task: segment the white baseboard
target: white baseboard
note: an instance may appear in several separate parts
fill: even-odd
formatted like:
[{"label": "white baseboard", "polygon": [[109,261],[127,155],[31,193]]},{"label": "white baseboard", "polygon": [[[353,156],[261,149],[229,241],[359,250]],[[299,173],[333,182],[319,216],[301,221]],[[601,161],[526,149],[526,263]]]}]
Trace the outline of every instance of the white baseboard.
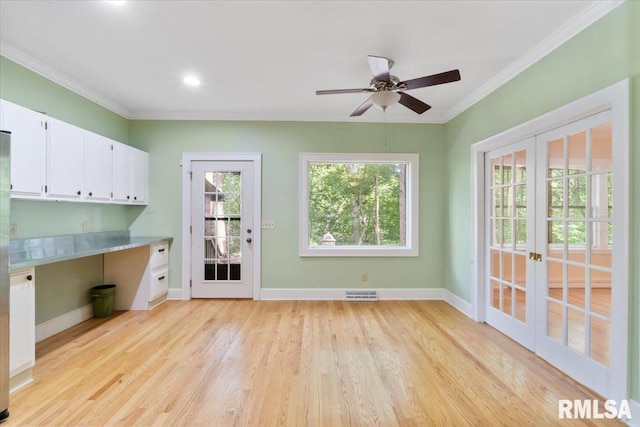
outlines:
[{"label": "white baseboard", "polygon": [[183,289],[179,288],[180,289],[172,288],[168,288],[167,300],[183,300]]},{"label": "white baseboard", "polygon": [[[261,288],[261,300],[345,300],[346,288],[310,288],[306,289],[298,288]],[[378,288],[376,289],[356,289],[359,290],[378,290],[378,300],[442,300],[444,288]]]},{"label": "white baseboard", "polygon": [[473,319],[473,312],[472,305],[457,295],[453,293],[446,289],[443,290],[444,298],[442,298],[452,306],[457,309],[468,317]]},{"label": "white baseboard", "polygon": [[93,304],[91,303],[52,319],[37,325],[35,330],[36,342],[39,342],[84,321],[93,317]]},{"label": "white baseboard", "polygon": [[629,400],[631,412],[631,419],[625,421],[629,426],[636,427],[640,427],[640,402],[633,400]]}]

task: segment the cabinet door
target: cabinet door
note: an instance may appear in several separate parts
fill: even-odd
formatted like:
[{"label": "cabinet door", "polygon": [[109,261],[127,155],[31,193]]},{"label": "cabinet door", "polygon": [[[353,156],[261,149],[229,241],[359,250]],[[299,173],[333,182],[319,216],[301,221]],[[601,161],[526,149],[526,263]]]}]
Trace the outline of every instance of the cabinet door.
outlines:
[{"label": "cabinet door", "polygon": [[46,153],[46,134],[44,116],[34,111],[7,102],[2,100],[2,129],[11,131],[11,189],[12,195],[23,196],[41,196],[44,189],[45,181]]},{"label": "cabinet door", "polygon": [[47,170],[47,195],[51,197],[70,198],[80,199],[82,192],[83,185],[84,137],[84,131],[79,128],[55,119],[48,119],[48,129],[47,133],[48,145]]},{"label": "cabinet door", "polygon": [[131,198],[130,193],[131,189],[130,168],[131,147],[127,146],[123,144],[114,142],[113,147],[113,195],[112,200],[115,202],[128,202]]},{"label": "cabinet door", "polygon": [[11,376],[31,367],[35,364],[35,304],[34,281],[34,273],[33,269],[12,272],[10,280],[10,352],[9,363]]},{"label": "cabinet door", "polygon": [[133,203],[147,203],[148,181],[148,153],[135,149],[133,149],[131,160],[131,190]]},{"label": "cabinet door", "polygon": [[108,201],[111,197],[113,182],[112,141],[99,135],[89,132],[85,133],[84,148],[84,198],[88,200],[93,200]]}]

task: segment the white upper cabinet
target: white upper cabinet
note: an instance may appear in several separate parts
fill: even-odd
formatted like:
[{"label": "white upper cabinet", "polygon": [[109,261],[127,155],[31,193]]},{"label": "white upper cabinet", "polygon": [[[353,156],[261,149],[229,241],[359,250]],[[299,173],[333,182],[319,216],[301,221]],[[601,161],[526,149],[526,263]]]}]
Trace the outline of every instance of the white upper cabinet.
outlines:
[{"label": "white upper cabinet", "polygon": [[137,149],[132,149],[130,166],[131,184],[131,195],[133,203],[142,204],[147,204],[148,182],[148,153]]},{"label": "white upper cabinet", "polygon": [[113,195],[112,199],[114,202],[127,203],[131,200],[130,160],[132,148],[121,143],[113,142]]},{"label": "white upper cabinet", "polygon": [[45,117],[40,113],[1,100],[0,105],[2,112],[2,121],[0,128],[11,132],[11,192],[13,196],[40,196],[43,192],[46,179],[45,173],[46,163],[46,140]]},{"label": "white upper cabinet", "polygon": [[86,131],[84,143],[84,186],[83,195],[85,199],[95,201],[110,201],[113,187],[113,166],[112,149],[113,143],[111,140],[99,135]]},{"label": "white upper cabinet", "polygon": [[84,172],[84,131],[77,127],[52,118],[48,118],[47,140],[48,144],[47,157],[47,195],[56,198],[66,198],[79,199],[82,195]]},{"label": "white upper cabinet", "polygon": [[0,99],[0,129],[10,131],[12,135],[11,152],[11,197],[42,200],[59,200],[121,204],[146,204],[148,200],[148,153],[88,131],[78,127]]}]

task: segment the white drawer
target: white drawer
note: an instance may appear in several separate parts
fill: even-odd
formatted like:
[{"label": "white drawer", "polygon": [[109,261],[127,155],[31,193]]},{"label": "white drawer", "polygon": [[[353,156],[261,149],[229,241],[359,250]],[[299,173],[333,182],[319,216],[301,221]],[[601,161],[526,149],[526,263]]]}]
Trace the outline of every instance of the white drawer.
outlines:
[{"label": "white drawer", "polygon": [[151,280],[150,289],[150,296],[149,300],[152,300],[163,293],[168,291],[168,284],[169,282],[168,271],[163,271],[152,276]]},{"label": "white drawer", "polygon": [[152,253],[150,259],[150,268],[155,268],[164,265],[168,263],[169,247],[168,243],[162,243],[160,244],[152,245],[151,247]]}]

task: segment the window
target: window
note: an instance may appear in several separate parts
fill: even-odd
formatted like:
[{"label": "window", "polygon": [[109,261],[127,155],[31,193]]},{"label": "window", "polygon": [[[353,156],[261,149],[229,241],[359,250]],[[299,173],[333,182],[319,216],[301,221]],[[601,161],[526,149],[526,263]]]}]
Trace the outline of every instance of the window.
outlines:
[{"label": "window", "polygon": [[334,154],[302,153],[300,159],[301,184],[300,235],[300,256],[418,256],[418,154]]}]

